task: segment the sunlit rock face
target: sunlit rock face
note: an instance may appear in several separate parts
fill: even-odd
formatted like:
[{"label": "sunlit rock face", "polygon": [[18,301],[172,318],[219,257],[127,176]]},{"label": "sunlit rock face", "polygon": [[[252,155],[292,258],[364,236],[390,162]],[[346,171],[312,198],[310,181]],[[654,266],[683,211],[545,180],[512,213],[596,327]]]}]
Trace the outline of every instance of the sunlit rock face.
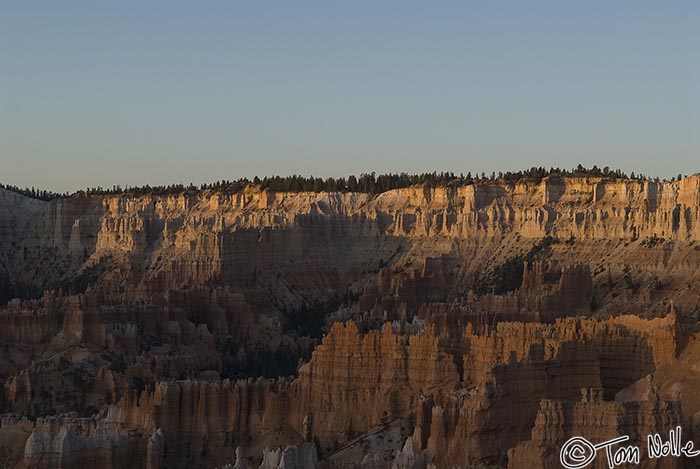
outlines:
[{"label": "sunlit rock face", "polygon": [[[484,183],[453,187],[410,187],[374,195],[353,193],[279,193],[248,187],[239,192],[191,191],[169,196],[144,195],[76,196],[45,202],[0,189],[0,376],[3,386],[0,456],[12,467],[297,467],[376,467],[441,467],[487,465],[506,467],[548,467],[566,438],[578,432],[642,432],[679,423],[691,433],[698,420],[700,381],[697,323],[700,307],[697,285],[700,265],[700,175],[670,182],[551,177],[536,183]],[[646,375],[653,375],[659,387],[643,393]],[[683,467],[667,461],[653,465],[643,467]]]}]

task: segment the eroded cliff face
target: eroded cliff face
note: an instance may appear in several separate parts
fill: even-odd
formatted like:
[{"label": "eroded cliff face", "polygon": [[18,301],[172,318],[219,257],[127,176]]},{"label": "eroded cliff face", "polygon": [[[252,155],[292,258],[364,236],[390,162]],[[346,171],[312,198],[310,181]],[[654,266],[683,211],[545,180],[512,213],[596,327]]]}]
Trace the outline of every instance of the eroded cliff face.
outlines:
[{"label": "eroded cliff face", "polygon": [[[55,419],[50,427],[24,422],[22,437],[27,441],[22,461],[30,467],[52,467],[57,461],[52,448],[68,437],[69,461],[81,461],[94,458],[114,464],[111,458],[120,444],[141,452],[143,463],[151,436],[160,432],[163,447],[157,467],[186,467],[234,463],[236,446],[256,446],[255,442],[275,442],[281,446],[313,440],[324,455],[334,452],[358,438],[402,422],[414,425],[411,450],[421,461],[443,467],[455,464],[508,464],[508,450],[529,439],[543,398],[570,401],[578,398],[582,388],[593,387],[600,389],[600,397],[623,386],[619,381],[604,383],[612,368],[609,355],[627,360],[621,367],[630,367],[626,378],[631,384],[655,369],[655,357],[662,362],[673,360],[676,324],[672,316],[629,326],[624,318],[602,322],[591,319],[569,319],[550,325],[504,323],[479,335],[469,328],[464,331],[464,357],[480,357],[472,363],[466,360],[462,377],[452,356],[440,350],[439,340],[431,328],[412,335],[397,334],[389,323],[380,331],[361,334],[354,323],[336,324],[295,379],[221,381],[213,380],[162,381],[141,391],[125,390],[121,399],[90,419]],[[96,438],[105,449],[100,455],[92,454]],[[679,420],[680,403],[675,404],[673,418]],[[73,430],[77,422],[89,429]],[[473,372],[487,362],[486,370]]]},{"label": "eroded cliff face", "polygon": [[[483,464],[504,467],[548,467],[564,436],[604,426],[609,433],[659,428],[692,418],[699,408],[691,394],[674,392],[700,375],[691,354],[700,307],[696,285],[700,260],[700,175],[669,183],[549,177],[538,184],[490,184],[438,188],[414,187],[372,195],[348,193],[275,193],[250,187],[235,194],[200,191],[171,196],[77,196],[44,203],[0,189],[0,338],[3,411],[11,413],[0,426],[0,452],[13,467],[67,467],[84,464],[106,467],[244,467],[312,459],[312,446],[323,465],[421,467]],[[650,404],[638,387],[648,374],[659,374],[665,405]],[[581,389],[598,389],[590,402],[581,403]],[[647,423],[616,425],[637,419]]]},{"label": "eroded cliff face", "polygon": [[[668,440],[670,431],[677,432],[677,428],[685,429],[684,443],[692,436],[691,425],[683,416],[678,402],[669,402],[662,399],[652,385],[649,376],[647,390],[638,402],[608,402],[603,400],[601,389],[583,389],[580,402],[543,400],[540,405],[532,432],[532,439],[521,443],[508,452],[508,467],[514,468],[527,467],[561,467],[559,450],[573,434],[596,444],[615,439],[622,435],[630,437],[623,446],[633,446],[639,449],[638,460],[634,466],[648,468],[670,468],[695,467],[696,464],[687,458],[676,457],[660,458],[654,453],[650,453],[648,435],[658,435],[664,441]],[[588,466],[601,469],[609,467],[605,450],[601,450],[592,460]],[[612,447],[613,455],[620,447],[616,445]],[[574,460],[564,459],[570,464],[574,465]],[[585,456],[593,454],[585,449]]]},{"label": "eroded cliff face", "polygon": [[[495,267],[510,256],[527,251],[535,241],[549,236],[562,242],[551,246],[551,258],[566,267],[576,262],[589,265],[595,274],[594,285],[609,280],[601,269],[608,271],[614,283],[624,277],[618,273],[628,268],[632,282],[639,282],[638,271],[657,275],[663,287],[672,265],[680,275],[694,272],[700,255],[694,248],[700,237],[698,194],[700,175],[674,182],[662,183],[549,177],[537,185],[475,185],[453,188],[412,188],[389,191],[376,196],[349,193],[274,193],[249,189],[237,194],[202,192],[172,196],[88,196],[41,202],[4,191],[0,216],[0,241],[3,247],[2,269],[18,287],[65,286],[76,289],[93,279],[86,268],[111,258],[110,274],[144,288],[179,289],[186,285],[222,285],[243,288],[253,285],[273,290],[276,300],[292,305],[342,292],[375,272],[378,265],[390,265],[393,276],[400,267],[407,279],[418,268],[420,279],[443,277],[433,282],[431,295],[454,296],[469,291],[469,278]],[[426,258],[443,260],[430,265]]]},{"label": "eroded cliff face", "polygon": [[569,318],[557,321],[554,325],[513,323],[501,323],[495,328],[476,335],[469,326],[465,333],[465,346],[463,387],[452,391],[441,404],[431,396],[422,399],[413,445],[419,450],[426,449],[439,467],[462,463],[469,465],[486,464],[506,465],[508,448],[526,439],[532,429],[540,402],[544,398],[575,402],[584,388],[600,388],[600,401],[604,396],[613,401],[616,391],[631,385],[657,367],[675,361],[677,340],[677,319],[671,314],[664,318],[644,322],[625,316],[605,321]]}]

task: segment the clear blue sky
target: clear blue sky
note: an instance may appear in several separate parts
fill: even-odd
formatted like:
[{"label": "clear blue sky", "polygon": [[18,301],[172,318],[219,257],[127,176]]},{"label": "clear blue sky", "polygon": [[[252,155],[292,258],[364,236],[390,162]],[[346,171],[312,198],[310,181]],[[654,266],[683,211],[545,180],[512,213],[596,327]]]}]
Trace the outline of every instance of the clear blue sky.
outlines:
[{"label": "clear blue sky", "polygon": [[246,176],[296,173],[326,177],[364,172],[483,171],[517,169],[536,165],[568,167],[598,164],[665,177],[700,171],[700,1],[483,1],[479,2],[347,1],[184,2],[174,1],[0,1],[0,182],[62,191],[95,186],[204,182]]}]

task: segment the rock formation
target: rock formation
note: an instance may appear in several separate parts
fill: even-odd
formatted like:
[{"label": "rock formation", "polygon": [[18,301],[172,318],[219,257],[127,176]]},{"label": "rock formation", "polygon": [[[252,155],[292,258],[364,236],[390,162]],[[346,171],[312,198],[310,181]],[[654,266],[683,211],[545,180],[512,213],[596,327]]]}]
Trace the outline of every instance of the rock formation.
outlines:
[{"label": "rock formation", "polygon": [[[693,463],[677,457],[657,458],[649,454],[647,436],[659,434],[665,441],[668,437],[668,432],[677,428],[691,430],[682,416],[679,403],[663,401],[652,388],[641,401],[624,403],[603,401],[601,389],[582,389],[582,396],[580,402],[569,402],[542,400],[532,432],[532,439],[518,445],[509,451],[508,464],[509,468],[532,467],[559,467],[560,450],[568,439],[574,436],[585,438],[595,444],[622,436],[630,436],[629,440],[624,442],[624,446],[635,446],[640,448],[637,467],[652,468],[680,468]],[[588,467],[603,468],[609,467],[604,450],[600,452]]]},{"label": "rock formation", "polygon": [[[464,466],[551,467],[567,437],[578,432],[592,437],[665,431],[677,425],[700,432],[698,319],[700,310],[696,286],[700,269],[700,175],[665,183],[551,176],[539,182],[499,183],[396,189],[376,195],[341,192],[276,193],[251,185],[236,192],[205,190],[168,195],[76,195],[46,202],[0,189],[0,376],[1,388],[0,463],[7,467],[177,468],[182,467],[377,467],[416,468]],[[689,467],[692,461],[658,459],[656,467]],[[647,387],[646,375],[653,375],[659,389]]]}]

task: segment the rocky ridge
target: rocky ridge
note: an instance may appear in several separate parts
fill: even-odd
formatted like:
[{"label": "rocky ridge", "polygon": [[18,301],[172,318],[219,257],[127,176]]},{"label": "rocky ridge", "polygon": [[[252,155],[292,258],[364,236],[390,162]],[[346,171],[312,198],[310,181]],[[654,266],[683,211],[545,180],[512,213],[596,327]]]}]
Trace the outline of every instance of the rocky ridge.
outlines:
[{"label": "rocky ridge", "polygon": [[[309,447],[318,451],[318,464],[330,466],[364,445],[375,449],[351,462],[359,467],[383,464],[410,467],[477,465],[549,467],[563,436],[604,426],[609,433],[628,431],[638,434],[680,422],[692,432],[695,403],[687,394],[674,401],[672,367],[681,365],[689,380],[697,372],[684,357],[695,338],[699,307],[694,285],[700,261],[700,175],[668,183],[551,177],[539,183],[487,184],[452,187],[398,189],[377,195],[346,193],[277,193],[249,188],[233,195],[208,191],[169,196],[80,196],[43,202],[0,189],[0,294],[0,345],[6,358],[0,365],[6,413],[0,431],[0,454],[10,467],[70,467],[79,463],[109,467],[159,467],[270,466],[313,460]],[[635,391],[648,374],[659,374],[664,391],[652,407],[648,395]],[[581,389],[593,389],[594,398],[581,402]],[[613,423],[644,419],[644,426]],[[393,440],[376,443],[386,433]]]}]

